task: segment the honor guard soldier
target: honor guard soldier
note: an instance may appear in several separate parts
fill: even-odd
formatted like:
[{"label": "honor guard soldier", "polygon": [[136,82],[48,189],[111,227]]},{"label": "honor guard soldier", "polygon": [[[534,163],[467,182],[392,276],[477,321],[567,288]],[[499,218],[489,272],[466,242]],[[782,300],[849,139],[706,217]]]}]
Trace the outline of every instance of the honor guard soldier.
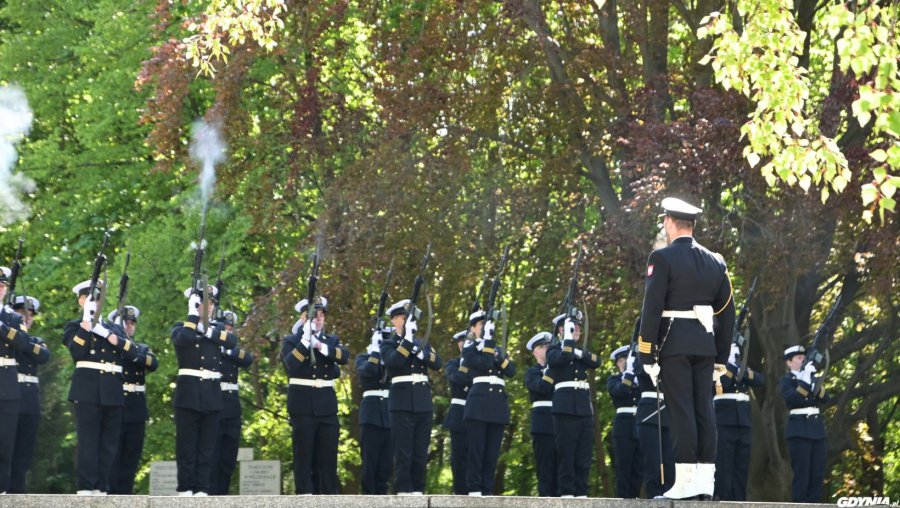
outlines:
[{"label": "honor guard soldier", "polygon": [[[3,430],[0,434],[0,493],[6,493],[9,489],[16,436],[22,396],[18,375],[16,356],[18,352],[32,348],[31,339],[27,332],[27,328],[21,316],[5,305],[0,310],[0,426]],[[0,266],[0,302],[5,301],[9,287],[10,268]]]},{"label": "honor guard soldier", "polygon": [[[207,315],[201,317],[201,308],[204,292],[188,288],[184,293],[188,300],[189,311],[187,321],[174,324],[171,336],[179,366],[173,402],[176,428],[177,493],[181,496],[205,496],[209,494],[212,458],[218,434],[219,420],[223,404],[221,388],[221,377],[222,361],[220,348],[232,349],[237,345],[238,337],[225,329],[223,324],[214,322],[215,305],[207,305]],[[208,286],[205,292],[210,303],[216,299],[217,291],[214,286]]]},{"label": "honor guard soldier", "polygon": [[[134,345],[137,349],[137,355],[133,361],[123,363],[123,381],[124,403],[121,435],[111,477],[110,494],[130,495],[134,493],[134,483],[137,470],[140,464],[145,437],[145,428],[149,415],[147,403],[145,377],[146,373],[155,371],[158,367],[158,360],[147,344],[141,343],[135,341]],[[118,310],[112,311],[108,316],[108,321],[117,324],[126,337],[134,341],[140,311],[137,307],[128,305],[123,308],[122,317],[118,316]]]},{"label": "honor guard soldier", "polygon": [[472,379],[472,384],[465,407],[464,418],[468,440],[467,485],[470,496],[492,495],[497,463],[502,442],[504,429],[510,422],[510,411],[508,397],[505,387],[505,379],[515,375],[515,365],[504,350],[498,346],[494,337],[494,321],[485,321],[485,314],[480,310],[481,315],[470,329],[471,337],[467,340],[462,352],[462,361]]},{"label": "honor guard soldier", "polygon": [[557,458],[552,406],[554,380],[550,377],[546,359],[547,349],[551,342],[552,335],[548,332],[540,332],[529,340],[525,347],[535,356],[536,363],[525,372],[525,385],[528,390],[531,403],[530,431],[535,459],[535,468],[538,481],[538,495],[542,497],[559,497],[557,482]]},{"label": "honor guard soldier", "polygon": [[64,341],[75,363],[68,399],[73,403],[77,438],[77,495],[105,495],[108,491],[113,472],[112,465],[117,452],[122,426],[123,407],[125,403],[123,387],[123,365],[138,357],[138,348],[124,334],[120,337],[110,329],[113,325],[99,321],[96,295],[90,295],[91,280],[76,285],[73,289],[83,310],[81,319],[67,322],[64,328]]},{"label": "honor guard soldier", "polygon": [[392,472],[393,450],[393,443],[391,434],[389,404],[389,385],[380,351],[381,343],[393,334],[393,328],[387,327],[382,330],[374,331],[366,352],[357,355],[355,363],[358,382],[363,393],[359,408],[360,443],[362,463],[362,494],[386,495]]},{"label": "honor guard soldier", "polygon": [[[16,351],[15,357],[18,364],[17,369],[21,398],[18,424],[15,434],[15,443],[12,458],[12,466],[8,494],[26,494],[26,476],[32,462],[39,424],[41,419],[41,403],[37,373],[38,365],[46,363],[50,357],[50,352],[43,339],[33,336],[29,336],[29,349]],[[29,296],[16,296],[13,305],[13,310],[21,316],[26,329],[31,330],[34,317],[39,313],[40,303],[36,298]]]},{"label": "honor guard soldier", "polygon": [[594,413],[588,376],[588,369],[596,369],[600,364],[597,355],[577,347],[581,334],[582,313],[578,311],[578,316],[571,320],[564,314],[555,317],[552,324],[563,337],[562,342],[550,345],[546,354],[551,376],[554,381],[554,389],[552,410],[556,435],[558,470],[558,482],[561,497],[588,497],[588,479],[593,457],[593,429]]},{"label": "honor guard soldier", "polygon": [[[714,364],[724,364],[728,357],[735,317],[730,280],[723,257],[704,248],[692,238],[695,221],[701,210],[679,199],[665,198],[662,203],[667,246],[653,251],[649,256],[638,348],[642,363],[655,383],[659,377],[669,412],[676,453],[675,485],[663,495],[671,499],[711,499],[714,491],[716,445],[715,420],[710,385],[713,379]],[[714,329],[713,322],[717,315],[719,324]]]},{"label": "honor guard soldier", "polygon": [[792,501],[800,503],[821,503],[826,463],[826,437],[824,421],[818,406],[826,403],[830,400],[824,389],[815,376],[816,369],[812,363],[803,366],[806,356],[804,346],[794,346],[785,349],[784,356],[789,371],[779,382],[779,389],[785,400],[789,414],[785,430],[785,435],[790,453],[793,473],[792,488]]},{"label": "honor guard soldier", "polygon": [[[294,481],[296,494],[338,494],[337,461],[337,451],[339,435],[338,406],[334,383],[340,375],[340,365],[345,365],[349,359],[349,352],[339,341],[338,337],[325,334],[324,329],[328,301],[323,297],[319,297],[312,304],[311,319],[304,316],[310,306],[305,299],[294,306],[303,319],[301,333],[286,336],[282,344],[281,357],[289,377],[288,404],[292,430]],[[315,361],[311,363],[311,355],[315,355]]]},{"label": "honor guard soldier", "polygon": [[641,396],[641,389],[635,381],[634,367],[635,357],[628,344],[615,350],[609,358],[615,362],[618,371],[607,379],[607,390],[611,397],[616,413],[612,428],[613,458],[616,474],[616,496],[620,498],[639,498],[642,479],[642,469],[640,447],[635,422],[637,403]]},{"label": "honor guard soldier", "polygon": [[[222,361],[222,371],[221,385],[223,403],[220,415],[219,431],[213,455],[210,479],[210,495],[228,495],[232,475],[237,465],[237,458],[241,435],[242,421],[242,411],[239,393],[238,374],[240,369],[246,369],[254,362],[253,353],[236,346],[229,349],[220,346]],[[227,310],[222,312],[221,323],[228,332],[233,332],[237,324],[237,316],[233,311]]]},{"label": "honor guard soldier", "polygon": [[425,487],[427,458],[433,417],[433,406],[431,385],[427,373],[428,369],[440,370],[442,364],[439,355],[428,345],[424,345],[415,338],[416,327],[416,316],[407,317],[409,299],[403,299],[387,309],[396,332],[391,338],[382,342],[381,353],[391,385],[389,391],[389,404],[395,453],[395,492],[399,495],[422,495]]},{"label": "honor guard soldier", "polygon": [[638,357],[634,364],[634,370],[640,393],[635,416],[635,430],[639,444],[643,483],[645,496],[650,499],[661,497],[675,483],[675,471],[674,452],[669,425],[669,412],[667,408],[664,394],[659,393],[659,400],[651,377],[646,372]]},{"label": "honor guard soldier", "polygon": [[763,375],[747,367],[740,380],[737,379],[741,368],[737,363],[740,356],[738,344],[732,344],[726,372],[713,389],[717,432],[717,447],[715,481],[715,498],[724,501],[745,501],[751,454],[752,437],[749,388],[764,385]]},{"label": "honor guard soldier", "polygon": [[[450,432],[451,456],[451,468],[453,479],[453,494],[460,495],[466,495],[469,491],[467,485],[466,470],[468,458],[468,440],[464,418],[466,400],[471,384],[471,378],[468,367],[463,364],[462,357],[448,360],[444,366],[444,373],[450,384],[451,402],[442,426]],[[455,334],[452,338],[461,354],[469,330],[464,330]],[[471,316],[481,313],[478,323],[483,323],[484,311],[479,311]],[[470,328],[474,325],[470,320]]]}]

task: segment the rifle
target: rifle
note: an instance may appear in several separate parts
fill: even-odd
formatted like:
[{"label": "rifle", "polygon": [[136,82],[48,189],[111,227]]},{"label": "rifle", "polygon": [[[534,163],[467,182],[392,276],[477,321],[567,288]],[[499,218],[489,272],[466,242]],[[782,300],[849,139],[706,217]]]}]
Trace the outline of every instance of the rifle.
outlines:
[{"label": "rifle", "polygon": [[815,394],[823,383],[830,363],[830,358],[828,350],[829,346],[829,342],[835,330],[835,323],[842,300],[842,295],[839,295],[826,317],[817,330],[810,348],[807,352],[801,371],[812,362],[819,373],[810,393]]},{"label": "rifle", "polygon": [[414,284],[407,311],[407,318],[416,321],[419,313],[415,306],[418,299],[421,288],[425,281],[424,278],[431,252],[431,243],[429,243],[424,256],[420,270],[415,279]]},{"label": "rifle", "polygon": [[221,308],[221,302],[223,301],[224,283],[222,277],[225,261],[225,253],[223,252],[221,257],[217,275],[217,279],[215,283],[216,293],[216,298],[214,306],[214,320],[221,323],[224,318]]},{"label": "rifle", "polygon": [[504,250],[497,272],[492,282],[485,309],[485,326],[499,317],[499,312],[495,308],[496,299],[498,295],[501,283],[501,277],[505,269],[507,263],[509,251],[509,245],[507,245]]},{"label": "rifle", "polygon": [[96,312],[92,320],[92,325],[96,325],[101,313],[101,306],[102,298],[106,291],[105,282],[103,288],[98,289],[99,279],[107,258],[104,252],[108,246],[109,236],[109,231],[105,231],[101,247],[95,258],[94,265],[89,288],[89,298],[98,303]]},{"label": "rifle", "polygon": [[[566,296],[564,302],[564,314],[567,319],[572,319],[577,318],[579,311],[576,306],[576,297],[580,265],[583,253],[582,244],[579,240],[578,247],[578,253],[575,264],[572,278],[570,280]],[[551,342],[556,343],[559,339],[557,332],[558,326],[554,326]]]},{"label": "rifle", "polygon": [[119,324],[124,324],[124,313],[128,289],[129,277],[127,272],[130,261],[130,249],[126,255],[125,265],[120,279],[116,313],[116,322]]},{"label": "rifle", "polygon": [[15,260],[11,266],[10,271],[10,275],[8,283],[8,290],[4,304],[9,305],[15,304],[14,303],[16,283],[21,267],[20,261],[24,240],[20,238],[19,241],[16,253]]},{"label": "rifle", "polygon": [[741,364],[735,377],[736,381],[740,382],[746,373],[749,354],[749,345],[750,341],[749,332],[746,337],[742,332],[747,315],[749,311],[749,304],[754,294],[758,279],[757,275],[752,282],[746,298],[741,308],[735,323],[733,334],[733,343],[737,344],[741,351]]},{"label": "rifle", "polygon": [[[486,271],[483,276],[482,284],[476,291],[474,300],[471,309],[470,313],[476,313],[480,308],[480,301],[483,296],[488,284],[490,281],[489,275]],[[468,316],[465,317],[468,319]]]},{"label": "rifle", "polygon": [[[311,322],[315,317],[314,301],[318,276],[318,245],[313,257],[313,264],[311,273],[308,280],[307,305],[307,320],[310,324],[311,330]],[[316,361],[315,352],[310,348],[310,365],[315,367]]]},{"label": "rifle", "polygon": [[373,323],[372,332],[379,332],[384,329],[385,322],[384,317],[386,304],[389,297],[388,288],[392,277],[394,260],[392,258],[387,274],[385,283],[382,289]]}]

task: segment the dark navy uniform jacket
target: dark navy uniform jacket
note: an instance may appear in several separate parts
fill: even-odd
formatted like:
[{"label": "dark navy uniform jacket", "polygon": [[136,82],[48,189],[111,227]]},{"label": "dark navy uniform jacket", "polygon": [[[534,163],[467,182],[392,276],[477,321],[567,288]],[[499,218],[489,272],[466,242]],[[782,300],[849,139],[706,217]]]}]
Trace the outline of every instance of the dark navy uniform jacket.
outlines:
[{"label": "dark navy uniform jacket", "polygon": [[[460,366],[463,358],[449,359],[444,366],[444,373],[450,384],[450,388],[451,398],[466,400],[471,386],[471,381],[472,377],[469,372],[469,368],[464,365]],[[463,432],[466,430],[464,420],[465,406],[451,403],[442,426],[447,429],[453,432]]]},{"label": "dark navy uniform jacket", "polygon": [[468,373],[473,381],[468,395],[464,413],[464,420],[471,420],[506,425],[510,423],[510,411],[507,392],[504,385],[481,382],[473,382],[480,377],[491,376],[499,378],[510,378],[515,375],[515,364],[509,358],[505,351],[498,348],[495,340],[484,340],[482,351],[477,350],[477,341],[467,341],[462,352],[463,365],[469,369]]},{"label": "dark navy uniform jacket", "polygon": [[[320,334],[318,340],[328,346],[327,356],[315,348],[316,362],[314,367],[309,362],[310,349],[302,343],[302,332],[284,338],[282,345],[281,356],[289,378],[295,378],[311,380],[336,380],[340,375],[340,365],[348,364],[350,353],[340,342],[337,336]],[[288,394],[288,410],[290,414],[301,416],[328,416],[337,415],[338,406],[335,389],[298,385],[289,385]]]},{"label": "dark navy uniform jacket", "polygon": [[[613,402],[613,406],[617,409],[621,407],[636,407],[641,397],[641,389],[635,381],[635,377],[634,373],[626,373],[612,374],[607,381],[607,390]],[[634,415],[630,413],[617,413],[615,417],[612,432],[613,437],[634,437]]]},{"label": "dark navy uniform jacket", "polygon": [[[640,397],[637,404],[637,408],[635,416],[635,425],[639,425],[643,424],[656,426],[658,418],[661,412],[661,425],[664,429],[669,427],[669,412],[665,410],[666,400],[661,398],[659,402],[661,411],[657,414],[657,402],[655,396],[656,388],[653,384],[649,375],[644,371],[643,366],[640,362],[639,356],[634,363],[634,368],[638,386],[641,393],[646,393],[653,392],[654,397]],[[664,396],[660,389],[660,397]]]},{"label": "dark navy uniform jacket", "polygon": [[[779,389],[785,400],[788,410],[815,407],[827,403],[830,399],[822,385],[815,394],[810,393],[812,387],[808,384],[799,380],[792,372],[788,372],[779,382]],[[785,431],[785,438],[799,437],[810,439],[822,439],[826,437],[824,421],[824,415],[789,415]]]},{"label": "dark navy uniform jacket", "polygon": [[[693,355],[716,357],[716,363],[725,364],[730,351],[735,315],[731,286],[724,260],[719,254],[709,251],[690,237],[679,237],[668,246],[651,252],[648,261],[646,284],[639,338],[639,352],[645,364],[653,363],[653,355],[666,339],[659,356]],[[663,310],[690,311],[696,305],[707,305],[712,307],[717,319],[713,334],[709,333],[697,319],[661,318]]]},{"label": "dark navy uniform jacket", "polygon": [[[751,422],[750,405],[749,401],[739,401],[731,399],[719,399],[714,401],[717,425],[726,425],[750,428]],[[750,388],[764,385],[764,378],[762,374],[747,367],[747,371],[741,381],[737,382],[735,378],[738,368],[734,363],[728,363],[726,374],[720,378],[723,394],[748,394]],[[716,393],[715,385],[712,393]]]},{"label": "dark navy uniform jacket", "polygon": [[[17,351],[16,356],[18,373],[31,376],[37,376],[38,365],[46,363],[50,357],[50,352],[43,339],[36,337],[30,337],[29,342],[31,347],[24,351]],[[41,415],[41,406],[39,386],[37,383],[20,383],[21,399],[20,414],[35,415]]]},{"label": "dark navy uniform jacket", "polygon": [[[29,335],[25,332],[21,316],[17,313],[8,310],[4,307],[0,307],[0,358],[15,360],[17,351],[26,351],[31,347]],[[18,371],[15,365],[0,366],[0,401],[18,400],[22,398],[17,375]]]},{"label": "dark navy uniform jacket", "polygon": [[71,358],[77,363],[73,374],[68,400],[75,402],[84,402],[107,406],[124,406],[123,377],[121,373],[103,371],[91,368],[78,368],[77,362],[86,361],[121,366],[137,357],[137,349],[134,345],[118,327],[109,323],[104,323],[105,327],[117,336],[119,342],[114,347],[107,339],[81,328],[81,320],[74,320],[66,323],[64,329],[64,344],[69,348]]},{"label": "dark navy uniform jacket", "polygon": [[588,379],[587,369],[596,369],[600,364],[597,354],[584,351],[579,359],[575,353],[576,345],[574,340],[564,340],[560,343],[552,344],[548,347],[546,354],[547,361],[550,368],[550,376],[554,381],[553,405],[552,410],[553,414],[562,414],[578,416],[588,416],[593,415],[593,409],[590,390],[568,387],[560,389],[558,384],[569,381],[584,381]]},{"label": "dark navy uniform jacket", "polygon": [[441,357],[429,346],[424,349],[424,359],[420,360],[413,351],[418,352],[422,346],[417,339],[411,342],[394,333],[391,338],[382,342],[381,347],[381,356],[387,371],[387,378],[391,381],[389,401],[390,411],[401,411],[419,413],[433,413],[433,407],[432,394],[430,381],[426,382],[392,382],[395,377],[417,374],[427,376],[428,369],[440,370],[442,365]]},{"label": "dark navy uniform jacket", "polygon": [[[239,338],[234,334],[225,330],[222,325],[213,325],[215,330],[211,338],[207,338],[204,333],[198,332],[199,316],[189,316],[187,322],[179,322],[174,325],[171,336],[175,349],[179,369],[189,369],[221,372],[222,366],[220,347],[231,348],[235,347]],[[221,379],[209,379],[188,375],[178,375],[174,397],[174,407],[203,412],[219,412],[222,408]]]},{"label": "dark navy uniform jacket", "polygon": [[[355,362],[357,376],[360,388],[364,391],[375,390],[389,390],[389,384],[386,379],[386,374],[384,366],[381,360],[381,354],[379,350],[372,353],[362,353],[357,356]],[[390,428],[389,402],[387,397],[375,396],[362,397],[359,410],[359,425],[370,425],[381,428]]]},{"label": "dark navy uniform jacket", "polygon": [[[554,380],[548,374],[544,374],[544,366],[536,363],[525,372],[525,385],[529,392],[529,396],[532,403],[542,401],[552,401]],[[530,426],[530,434],[555,434],[551,405],[542,407],[533,407],[531,411]]]},{"label": "dark navy uniform jacket", "polygon": [[[132,362],[125,362],[123,369],[123,378],[125,383],[145,386],[145,373],[155,371],[158,367],[158,361],[155,355],[146,344],[135,342],[138,354]],[[123,415],[123,423],[134,423],[147,421],[149,417],[145,392],[134,392],[124,391],[124,397],[125,401]]]},{"label": "dark navy uniform jacket", "polygon": [[[239,369],[248,367],[254,362],[254,357],[252,353],[236,346],[234,348],[228,349],[222,348],[220,349],[222,360],[222,374],[221,383],[228,383],[237,384]],[[223,406],[220,416],[222,419],[237,418],[241,418],[241,406],[239,392],[235,391],[226,390],[222,392]]]}]

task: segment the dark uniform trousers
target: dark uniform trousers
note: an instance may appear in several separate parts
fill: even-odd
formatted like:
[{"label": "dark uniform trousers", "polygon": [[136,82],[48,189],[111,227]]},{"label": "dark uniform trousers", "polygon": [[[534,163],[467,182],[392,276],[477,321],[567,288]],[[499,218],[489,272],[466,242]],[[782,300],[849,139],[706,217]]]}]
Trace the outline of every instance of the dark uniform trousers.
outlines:
[{"label": "dark uniform trousers", "polygon": [[210,477],[210,495],[228,495],[232,476],[237,464],[237,458],[240,442],[242,422],[242,411],[239,393],[237,388],[239,369],[249,367],[254,359],[253,354],[238,347],[230,349],[222,349],[222,387],[225,383],[232,385],[222,389],[222,410],[220,414],[219,432],[213,450],[212,463]]},{"label": "dark uniform trousers", "polygon": [[390,427],[390,415],[388,398],[382,395],[390,388],[385,379],[385,373],[379,350],[357,355],[355,364],[359,385],[364,394],[360,403],[359,413],[360,442],[362,465],[362,478],[361,482],[363,494],[388,495],[388,484],[392,476],[393,444]]},{"label": "dark uniform trousers", "polygon": [[[16,430],[18,426],[19,414],[19,400],[0,400],[0,429],[4,429],[0,433],[0,490],[9,491],[10,477],[12,468],[13,452],[16,442]],[[11,369],[15,374],[15,367],[0,367],[0,369]]]},{"label": "dark uniform trousers", "polygon": [[[146,393],[139,391],[124,391],[125,403],[123,410],[122,427],[118,449],[113,465],[109,493],[119,495],[130,495],[134,493],[134,487],[135,477],[140,464],[146,432],[146,421],[149,416],[147,406]],[[158,361],[154,353],[145,344],[135,343],[138,348],[138,357],[132,362],[126,362],[123,371],[124,381],[135,386],[145,387],[145,373],[155,371],[158,367]]]},{"label": "dark uniform trousers", "polygon": [[199,316],[189,316],[186,323],[176,323],[171,333],[180,370],[185,369],[202,370],[206,377],[186,373],[178,375],[173,403],[176,429],[177,492],[189,491],[209,493],[213,453],[218,433],[220,416],[223,405],[220,380],[222,365],[220,347],[231,348],[236,346],[238,339],[236,335],[227,331],[220,325],[214,325],[214,331],[209,338],[198,330]]},{"label": "dark uniform trousers", "polygon": [[466,424],[464,420],[465,404],[471,384],[471,378],[468,367],[464,365],[460,368],[463,358],[455,358],[447,361],[444,366],[444,373],[450,384],[451,402],[442,426],[450,431],[450,457],[453,480],[452,493],[458,495],[467,495],[469,491],[467,486],[468,436],[466,432]]},{"label": "dark uniform trousers", "polygon": [[[288,388],[288,409],[291,421],[295,494],[337,494],[339,489],[337,474],[337,450],[340,431],[337,414],[337,398],[333,386],[312,386],[293,384]],[[327,346],[327,354],[314,349],[315,365],[310,364],[310,349],[302,342],[302,334],[286,336],[282,344],[281,357],[290,379],[306,382],[332,382],[340,376],[339,366],[349,361],[349,353],[336,336],[320,335],[318,340]]]},{"label": "dark uniform trousers", "polygon": [[[717,442],[715,484],[715,498],[725,501],[745,501],[752,442],[750,400],[737,400],[720,397],[714,399],[717,430]],[[721,395],[741,394],[749,399],[748,389],[752,386],[761,386],[765,383],[762,375],[748,368],[742,380],[738,383],[734,378],[739,368],[734,364],[729,363],[725,374],[721,379]]]},{"label": "dark uniform trousers", "polygon": [[[548,375],[544,376],[544,366],[536,363],[525,372],[525,385],[528,390],[532,406],[530,422],[530,430],[535,460],[535,467],[538,484],[538,494],[542,497],[555,497],[559,495],[557,480],[557,464],[556,441],[552,411],[553,379]],[[534,405],[538,403],[543,405]]]},{"label": "dark uniform trousers", "polygon": [[[800,503],[817,503],[821,502],[825,472],[827,447],[824,421],[821,414],[789,414],[785,430],[785,435],[790,453],[793,473],[792,488],[792,501]],[[789,410],[810,410],[830,401],[823,388],[819,388],[814,395],[810,385],[796,378],[794,374],[790,372],[779,381],[779,387]]]},{"label": "dark uniform trousers", "polygon": [[[20,411],[21,393],[17,375],[16,364],[0,366],[0,492],[9,492],[14,450],[17,440],[16,434],[18,425]],[[17,313],[9,312],[4,308],[0,308],[0,357],[9,362],[14,362],[17,352],[27,350],[30,346],[30,338],[24,330],[21,318]]]},{"label": "dark uniform trousers", "polygon": [[[714,363],[726,364],[731,344],[735,315],[730,281],[724,260],[719,254],[709,251],[689,236],[676,238],[666,247],[653,251],[648,258],[646,285],[638,339],[639,360],[650,365],[658,356],[661,369],[660,389],[665,393],[669,421],[675,442],[675,462],[683,464],[714,463],[716,455],[716,430],[711,388]],[[704,309],[711,308],[708,318],[717,324],[710,330],[696,318],[661,317],[666,310],[688,312],[698,307]]]},{"label": "dark uniform trousers", "polygon": [[[12,461],[12,468],[8,492],[21,494],[26,493],[26,480],[27,472],[31,465],[38,433],[38,429],[41,418],[41,403],[39,387],[38,383],[23,380],[19,384],[21,395],[21,402]],[[50,352],[43,340],[37,337],[30,337],[29,349],[25,351],[18,351],[16,355],[18,363],[18,373],[36,377],[39,364],[45,363],[49,360]]]},{"label": "dark uniform trousers", "polygon": [[594,369],[600,365],[595,353],[583,352],[580,359],[576,354],[576,343],[571,340],[565,340],[560,344],[551,345],[547,351],[547,360],[555,386],[552,409],[556,435],[559,495],[587,496],[588,492],[588,482],[593,456],[593,428],[594,416],[590,390],[583,387],[560,387],[561,382],[579,382],[586,383],[588,369]]},{"label": "dark uniform trousers", "polygon": [[[675,481],[675,470],[674,449],[669,427],[671,420],[669,416],[669,406],[665,399],[658,401],[661,411],[657,414],[657,401],[655,395],[655,388],[649,376],[643,371],[643,367],[639,359],[635,364],[635,371],[637,375],[638,385],[643,393],[654,392],[652,396],[642,397],[638,400],[635,418],[635,427],[641,453],[643,473],[644,496],[649,499],[659,496],[671,489]],[[660,476],[660,460],[662,460],[665,483]],[[660,430],[657,426],[661,423],[661,432],[662,446],[660,446]],[[662,456],[659,455],[662,448]],[[661,417],[661,422],[657,420]],[[712,381],[710,376],[710,385]]]},{"label": "dark uniform trousers", "polygon": [[[394,489],[396,493],[424,492],[426,480],[426,469],[428,450],[433,422],[433,406],[431,386],[427,378],[427,369],[440,370],[442,365],[439,356],[429,347],[421,351],[422,346],[416,341],[410,341],[395,334],[390,339],[381,342],[381,356],[387,371],[387,378],[391,380],[389,395],[389,404],[392,434],[394,445]],[[426,376],[409,381],[396,378],[401,376]],[[423,355],[423,360],[416,356],[420,351]]]},{"label": "dark uniform trousers", "polygon": [[78,441],[76,463],[78,472],[77,490],[96,490],[108,493],[112,472],[112,466],[119,444],[124,403],[123,386],[123,377],[121,373],[96,369],[84,366],[80,367],[78,362],[93,362],[89,365],[104,364],[110,368],[119,367],[137,357],[137,349],[118,326],[106,322],[105,327],[118,336],[118,344],[113,346],[105,339],[81,328],[81,322],[76,320],[66,323],[64,331],[64,341],[76,363],[68,398],[72,401]]},{"label": "dark uniform trousers", "polygon": [[[617,412],[613,422],[612,435],[613,455],[612,459],[616,470],[616,496],[622,498],[639,498],[642,479],[642,470],[640,446],[637,436],[635,423],[634,410],[640,397],[640,390],[635,381],[634,373],[612,374],[607,381],[607,388]],[[633,412],[619,412],[619,408],[630,408]]]}]

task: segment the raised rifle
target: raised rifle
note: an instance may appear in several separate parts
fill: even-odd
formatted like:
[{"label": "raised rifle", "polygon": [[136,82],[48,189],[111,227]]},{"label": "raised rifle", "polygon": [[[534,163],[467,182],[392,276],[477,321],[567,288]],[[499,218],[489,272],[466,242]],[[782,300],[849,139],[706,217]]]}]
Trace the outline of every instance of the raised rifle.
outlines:
[{"label": "raised rifle", "polygon": [[119,283],[119,289],[116,312],[116,320],[117,324],[124,324],[124,314],[128,290],[129,278],[127,271],[130,261],[130,249],[126,254],[126,258],[124,268]]},{"label": "raised rifle", "polygon": [[384,317],[386,305],[389,297],[388,290],[389,285],[392,278],[394,260],[392,259],[387,273],[386,280],[380,295],[376,313],[373,320],[372,332],[380,332],[384,329],[385,323]]},{"label": "raised rifle", "polygon": [[[308,279],[307,304],[307,322],[310,323],[310,329],[312,329],[312,320],[314,320],[316,316],[314,302],[318,277],[318,246],[315,253],[314,253],[311,273]],[[316,361],[315,352],[310,347],[310,365],[315,367]]]},{"label": "raised rifle", "polygon": [[20,238],[14,261],[10,268],[10,275],[8,283],[8,290],[4,304],[9,305],[14,305],[16,284],[21,267],[20,260],[22,252],[24,240]]},{"label": "raised rifle", "polygon": [[[576,296],[578,285],[578,278],[581,260],[583,253],[582,244],[579,240],[578,247],[578,253],[576,259],[572,277],[570,280],[563,306],[566,319],[577,319],[579,311],[576,305]],[[557,334],[558,326],[554,326],[552,333],[552,343],[558,342],[559,338]]]},{"label": "raised rifle", "polygon": [[737,382],[741,381],[746,373],[749,354],[750,335],[748,329],[748,334],[745,336],[742,331],[749,311],[749,304],[754,294],[758,280],[758,276],[753,279],[745,300],[738,314],[735,324],[733,336],[733,341],[740,349],[741,359],[741,363],[735,378]]},{"label": "raised rifle", "polygon": [[93,301],[97,302],[97,311],[92,320],[92,326],[97,323],[101,313],[101,304],[106,291],[105,280],[102,288],[100,287],[99,280],[107,258],[105,254],[109,239],[109,231],[106,231],[100,249],[95,257],[94,265],[89,287],[89,296]]},{"label": "raised rifle", "polygon": [[838,314],[842,301],[842,295],[839,294],[831,309],[817,330],[811,346],[806,355],[802,370],[811,363],[815,366],[818,374],[815,382],[812,387],[811,394],[815,394],[824,382],[830,363],[829,346],[830,341],[835,331]]},{"label": "raised rifle", "polygon": [[[407,318],[417,322],[420,313],[416,307],[420,291],[425,282],[424,275],[426,272],[431,252],[431,243],[429,243],[424,256],[420,270],[415,279],[414,284],[407,311]],[[398,334],[403,334],[403,331],[398,331]]]},{"label": "raised rifle", "polygon": [[195,246],[194,261],[192,276],[192,280],[191,295],[202,295],[202,299],[200,315],[200,322],[203,323],[207,321],[208,317],[208,299],[209,295],[208,286],[202,264],[206,245],[205,239],[206,217],[206,208],[204,207],[201,216],[201,222],[199,232],[199,238]]},{"label": "raised rifle", "polygon": [[501,284],[501,278],[507,263],[509,251],[509,245],[506,245],[502,258],[501,258],[498,270],[491,284],[491,286],[486,303],[485,312],[485,327],[499,317],[499,312],[495,309],[496,299],[498,295]]},{"label": "raised rifle", "polygon": [[214,320],[221,323],[223,322],[223,318],[221,302],[223,302],[224,284],[222,277],[224,269],[225,259],[225,253],[223,252],[221,257],[215,284],[216,292],[215,290],[216,295],[214,307]]}]

